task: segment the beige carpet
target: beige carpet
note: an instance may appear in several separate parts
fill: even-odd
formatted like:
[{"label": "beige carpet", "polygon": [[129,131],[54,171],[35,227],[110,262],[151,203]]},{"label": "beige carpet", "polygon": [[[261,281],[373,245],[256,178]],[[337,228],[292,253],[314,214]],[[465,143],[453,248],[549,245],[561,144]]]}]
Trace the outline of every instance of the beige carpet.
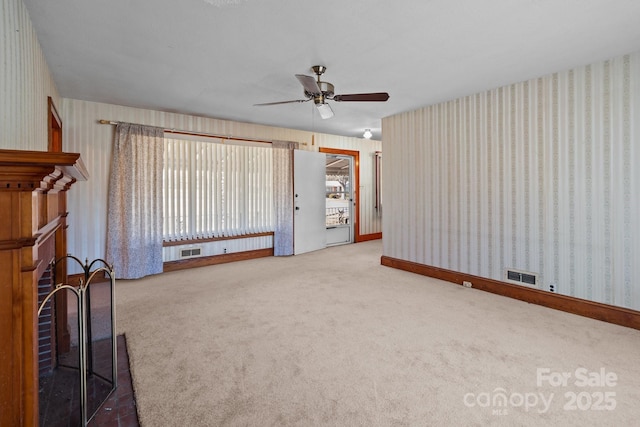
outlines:
[{"label": "beige carpet", "polygon": [[169,273],[134,281],[117,282],[118,331],[126,334],[140,419],[143,426],[294,426],[555,425],[640,426],[640,331],[608,324],[381,266],[381,241],[332,248],[290,258],[267,258]]}]

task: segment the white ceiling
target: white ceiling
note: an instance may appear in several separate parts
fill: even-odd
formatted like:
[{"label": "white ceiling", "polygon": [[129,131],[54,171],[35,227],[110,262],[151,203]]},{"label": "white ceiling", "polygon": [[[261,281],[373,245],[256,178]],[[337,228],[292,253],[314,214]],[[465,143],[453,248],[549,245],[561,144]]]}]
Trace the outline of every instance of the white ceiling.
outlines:
[{"label": "white ceiling", "polygon": [[[63,97],[358,137],[369,127],[380,140],[381,118],[401,112],[631,52],[640,51],[640,0],[269,0],[122,0],[100,1],[72,0],[25,0],[59,93]],[[312,74],[309,68],[317,64],[328,67],[323,79],[334,84],[336,94],[388,91],[391,98],[385,103],[332,102],[335,117],[322,121],[311,102],[258,108],[252,104],[303,98],[302,87],[293,74]]]}]

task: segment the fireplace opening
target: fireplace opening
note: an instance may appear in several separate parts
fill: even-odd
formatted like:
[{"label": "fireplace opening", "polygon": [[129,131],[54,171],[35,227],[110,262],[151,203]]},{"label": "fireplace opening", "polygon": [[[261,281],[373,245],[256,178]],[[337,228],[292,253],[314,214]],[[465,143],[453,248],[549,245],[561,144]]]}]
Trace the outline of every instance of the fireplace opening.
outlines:
[{"label": "fireplace opening", "polygon": [[[45,305],[38,319],[38,352],[39,376],[45,376],[50,374],[55,366],[54,362],[55,356],[56,339],[55,328],[55,314],[54,301],[50,300]],[[51,267],[49,266],[42,275],[38,282],[38,307],[42,304],[47,295],[53,290]]]}]

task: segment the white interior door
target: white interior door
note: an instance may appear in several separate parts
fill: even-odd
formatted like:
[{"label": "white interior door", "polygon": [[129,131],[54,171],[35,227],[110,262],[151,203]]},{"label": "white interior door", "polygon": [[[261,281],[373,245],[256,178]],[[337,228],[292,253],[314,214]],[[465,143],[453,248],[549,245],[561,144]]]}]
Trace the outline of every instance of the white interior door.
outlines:
[{"label": "white interior door", "polygon": [[325,211],[325,166],[326,154],[294,149],[294,255],[325,248],[326,244]]}]

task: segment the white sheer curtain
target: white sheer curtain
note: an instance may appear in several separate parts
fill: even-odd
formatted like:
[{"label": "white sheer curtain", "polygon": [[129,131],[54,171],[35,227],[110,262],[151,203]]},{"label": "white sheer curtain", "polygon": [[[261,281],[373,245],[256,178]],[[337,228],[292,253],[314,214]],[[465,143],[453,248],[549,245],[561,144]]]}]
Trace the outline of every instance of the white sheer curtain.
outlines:
[{"label": "white sheer curtain", "polygon": [[274,256],[284,256],[293,255],[294,222],[293,173],[293,150],[298,148],[298,143],[294,142],[274,141],[272,145],[273,150],[274,204],[275,221],[274,234]]},{"label": "white sheer curtain", "polygon": [[117,278],[132,279],[163,272],[162,249],[163,244],[162,231],[162,180],[164,144],[163,139],[163,129],[126,123],[117,124],[110,175],[108,205],[107,261],[113,264]]}]

